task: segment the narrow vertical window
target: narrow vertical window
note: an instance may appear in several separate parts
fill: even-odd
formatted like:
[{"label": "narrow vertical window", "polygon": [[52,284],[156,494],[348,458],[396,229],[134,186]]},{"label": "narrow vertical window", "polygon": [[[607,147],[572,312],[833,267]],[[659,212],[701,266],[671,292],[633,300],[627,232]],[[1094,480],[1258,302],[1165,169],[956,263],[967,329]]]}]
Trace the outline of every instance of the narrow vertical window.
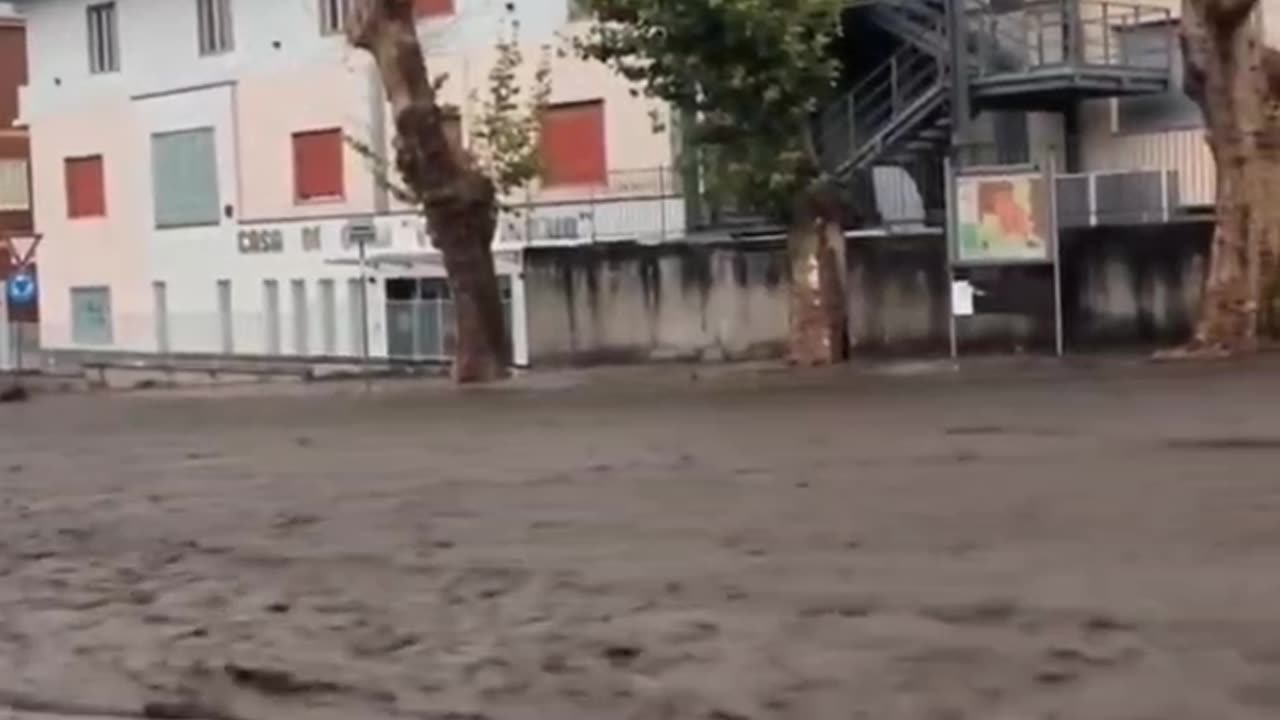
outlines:
[{"label": "narrow vertical window", "polygon": [[227,279],[217,280],[217,289],[222,353],[229,355],[234,353],[234,325],[232,285],[231,280]]},{"label": "narrow vertical window", "polygon": [[281,351],[280,304],[279,287],[278,282],[274,280],[264,280],[263,284],[265,319],[265,349],[267,355],[278,355]]},{"label": "narrow vertical window", "polygon": [[361,280],[357,278],[348,279],[347,286],[349,320],[350,356],[362,356],[364,349],[364,340],[366,329],[367,316],[366,309],[366,295]]},{"label": "narrow vertical window", "polygon": [[157,351],[162,354],[170,353],[171,345],[169,326],[169,313],[167,299],[167,287],[164,281],[156,281],[152,283],[153,293],[153,308]]},{"label": "narrow vertical window", "polygon": [[234,49],[234,37],[231,7],[231,0],[196,0],[199,54],[205,56],[227,53]]},{"label": "narrow vertical window", "polygon": [[335,282],[331,279],[321,279],[319,283],[322,342],[322,352],[327,357],[334,357],[337,353],[337,302]]},{"label": "narrow vertical window", "polygon": [[310,316],[307,295],[306,281],[301,279],[291,281],[294,350],[296,355],[305,357],[311,355],[310,344]]},{"label": "narrow vertical window", "polygon": [[87,18],[89,65],[91,73],[97,74],[117,72],[119,68],[119,49],[116,5],[115,1],[90,5],[86,8]]},{"label": "narrow vertical window", "polygon": [[350,0],[319,0],[319,16],[321,25],[320,29],[323,35],[333,35],[340,34],[345,31],[347,17],[350,11]]}]

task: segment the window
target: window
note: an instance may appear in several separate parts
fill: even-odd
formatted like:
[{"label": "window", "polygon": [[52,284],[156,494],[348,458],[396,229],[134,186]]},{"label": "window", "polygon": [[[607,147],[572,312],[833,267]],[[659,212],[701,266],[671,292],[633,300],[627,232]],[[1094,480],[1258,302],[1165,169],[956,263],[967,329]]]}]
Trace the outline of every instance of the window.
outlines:
[{"label": "window", "polygon": [[310,323],[306,284],[305,280],[297,279],[291,282],[294,345],[295,354],[299,356],[310,356],[309,328]]},{"label": "window", "polygon": [[331,35],[344,33],[346,25],[346,20],[350,10],[351,0],[319,0],[319,9],[320,27],[322,35]]},{"label": "window", "polygon": [[322,342],[322,351],[325,356],[332,357],[337,354],[337,303],[335,282],[331,279],[321,279],[319,284]]},{"label": "window", "polygon": [[113,337],[110,288],[101,286],[93,287],[78,287],[70,289],[72,316],[72,342],[78,345],[92,345],[101,346],[113,344]]},{"label": "window", "polygon": [[119,50],[116,6],[114,2],[89,5],[86,10],[87,16],[88,46],[90,72],[95,74],[110,73],[119,71]]},{"label": "window", "polygon": [[543,116],[541,143],[541,158],[543,166],[543,183],[548,186],[577,185],[599,185],[607,182],[603,101],[550,106]]},{"label": "window", "polygon": [[265,348],[266,354],[273,355],[280,354],[281,350],[280,305],[279,289],[278,282],[274,280],[263,280],[265,319]]},{"label": "window", "polygon": [[301,202],[339,200],[344,196],[343,139],[341,129],[320,130],[293,134],[295,198]]},{"label": "window", "polygon": [[226,53],[234,49],[234,38],[231,8],[231,0],[196,0],[199,52],[202,56]]},{"label": "window", "polygon": [[418,17],[437,17],[448,16],[454,14],[454,0],[414,0],[414,14]]},{"label": "window", "polygon": [[156,281],[152,283],[153,291],[153,305],[157,351],[163,354],[169,353],[171,346],[169,327],[169,315],[167,299],[167,287],[164,281]]},{"label": "window", "polygon": [[217,175],[214,132],[211,127],[191,130],[156,134],[152,136],[153,191],[155,204],[155,222],[157,228],[164,228],[218,224],[220,220],[220,200]]},{"label": "window", "polygon": [[31,209],[29,178],[27,161],[23,159],[0,158],[0,212],[24,212]]},{"label": "window", "polygon": [[67,213],[69,218],[105,217],[106,212],[103,159],[100,155],[66,159],[64,165],[66,191]]},{"label": "window", "polygon": [[222,354],[232,354],[234,350],[234,332],[232,286],[231,281],[227,279],[217,280],[217,297],[219,312],[221,343]]},{"label": "window", "polygon": [[1177,28],[1164,23],[1129,28],[1119,34],[1121,64],[1165,69],[1172,62],[1172,88],[1161,94],[1122,98],[1115,101],[1115,127],[1117,132],[1125,134],[1142,134],[1201,128],[1205,125],[1201,109],[1184,91],[1185,75],[1181,47],[1177,39]]},{"label": "window", "polygon": [[357,278],[347,280],[347,287],[349,320],[350,356],[360,356],[364,354],[367,329],[367,315],[365,309],[367,298],[362,281]]}]

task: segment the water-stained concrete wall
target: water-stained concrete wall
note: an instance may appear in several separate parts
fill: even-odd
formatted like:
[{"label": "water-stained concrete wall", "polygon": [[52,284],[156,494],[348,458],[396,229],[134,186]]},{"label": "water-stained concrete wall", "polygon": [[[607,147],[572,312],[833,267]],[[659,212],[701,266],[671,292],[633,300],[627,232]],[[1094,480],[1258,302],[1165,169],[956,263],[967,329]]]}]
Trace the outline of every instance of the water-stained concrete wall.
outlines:
[{"label": "water-stained concrete wall", "polygon": [[[526,254],[530,356],[534,365],[579,364],[677,359],[748,359],[782,357],[787,333],[788,269],[782,242],[737,244],[670,244],[654,246],[623,244],[529,249]],[[1065,327],[1068,353],[1110,347],[1168,345],[1186,340],[1198,305],[1211,225],[1205,222],[1086,230],[1066,234],[1063,241],[1062,283]],[[945,354],[948,347],[948,286],[945,245],[939,236],[850,240],[847,248],[850,337],[853,356]],[[963,273],[985,294],[977,299],[978,315],[957,322],[962,352],[1045,352],[1053,349],[1054,323],[1051,266],[972,269]]]},{"label": "water-stained concrete wall", "polygon": [[589,246],[534,248],[526,251],[525,263],[531,364],[537,365],[576,364],[683,359],[751,359],[781,356],[786,339],[788,266],[781,242],[733,244],[686,244],[643,245],[614,243]]},{"label": "water-stained concrete wall", "polygon": [[[1171,344],[1187,339],[1199,300],[1212,225],[1204,222],[1085,230],[1067,233],[1062,240],[1063,311],[1068,352],[1108,347]],[[929,354],[948,350],[948,286],[945,245],[939,236],[850,241],[848,252],[849,273],[850,333],[853,354]],[[976,299],[978,315],[958,320],[958,336],[963,350],[1009,352],[1052,349],[1054,333],[1053,278],[1051,266],[973,269],[959,273],[984,293]]]}]

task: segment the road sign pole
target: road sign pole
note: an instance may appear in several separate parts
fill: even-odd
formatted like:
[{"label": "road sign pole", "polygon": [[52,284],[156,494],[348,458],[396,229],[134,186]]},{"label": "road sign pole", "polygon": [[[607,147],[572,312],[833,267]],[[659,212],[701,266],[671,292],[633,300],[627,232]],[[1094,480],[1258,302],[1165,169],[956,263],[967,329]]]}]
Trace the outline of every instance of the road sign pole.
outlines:
[{"label": "road sign pole", "polygon": [[13,369],[13,354],[11,350],[12,340],[12,334],[9,309],[9,303],[7,297],[7,280],[5,286],[6,293],[0,294],[0,319],[4,331],[0,335],[0,371],[8,371]]}]

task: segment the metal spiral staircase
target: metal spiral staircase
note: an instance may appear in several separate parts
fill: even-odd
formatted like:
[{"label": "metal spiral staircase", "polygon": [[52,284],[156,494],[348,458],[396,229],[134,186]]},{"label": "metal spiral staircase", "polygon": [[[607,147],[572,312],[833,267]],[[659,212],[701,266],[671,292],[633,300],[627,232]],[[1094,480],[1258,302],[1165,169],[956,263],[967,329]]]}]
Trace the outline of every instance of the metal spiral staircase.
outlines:
[{"label": "metal spiral staircase", "polygon": [[[899,48],[882,64],[856,76],[852,83],[818,118],[817,141],[826,170],[839,180],[853,184],[866,181],[873,168],[887,166],[910,167],[922,194],[941,195],[922,186],[941,181],[940,164],[953,135],[953,81],[962,80],[971,114],[987,110],[1062,111],[1081,100],[1165,92],[1170,88],[1176,41],[1169,9],[1108,0],[852,0],[849,11],[863,13],[896,40]],[[1131,57],[1122,33],[1139,27],[1168,27],[1166,44]],[[948,14],[947,2],[960,3],[963,17],[953,20]],[[929,178],[920,177],[920,167],[934,167]],[[962,37],[954,37],[953,27],[961,28]]]}]

